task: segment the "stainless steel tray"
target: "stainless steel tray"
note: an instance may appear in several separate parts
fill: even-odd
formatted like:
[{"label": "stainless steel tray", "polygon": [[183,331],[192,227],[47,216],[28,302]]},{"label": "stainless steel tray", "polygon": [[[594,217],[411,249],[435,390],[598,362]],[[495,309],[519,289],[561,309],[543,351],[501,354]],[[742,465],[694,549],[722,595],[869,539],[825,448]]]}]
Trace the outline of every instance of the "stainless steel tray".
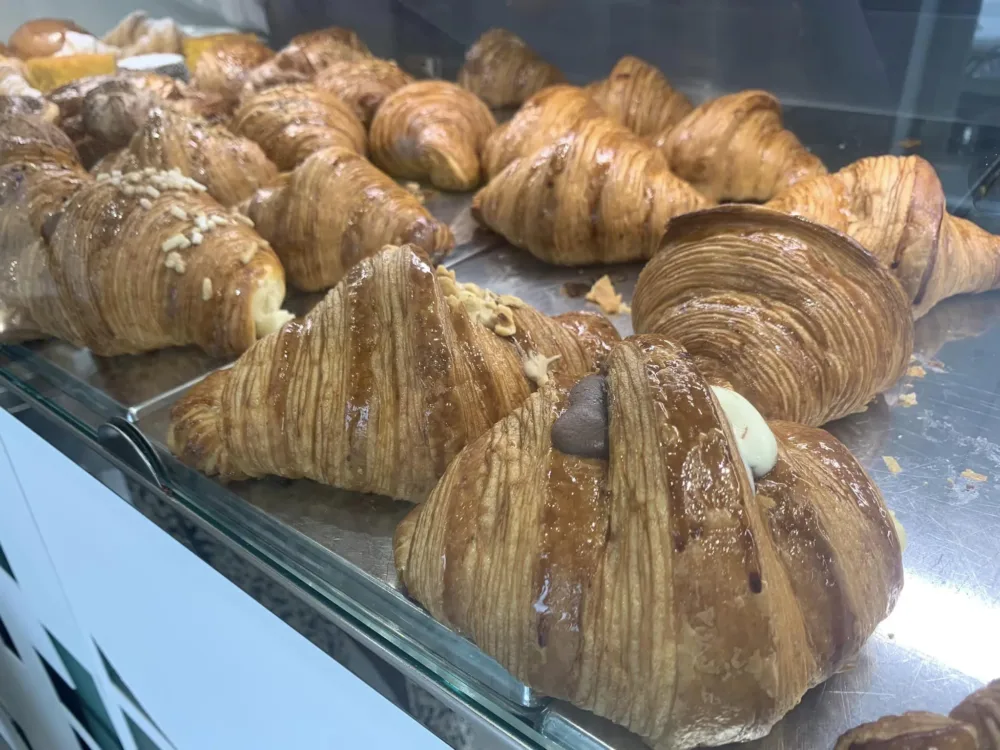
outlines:
[{"label": "stainless steel tray", "polygon": [[[905,590],[893,615],[881,625],[853,668],[816,688],[768,737],[745,748],[828,748],[846,728],[886,713],[915,709],[946,711],[982,682],[1000,675],[1000,652],[993,644],[1000,622],[1000,326],[990,329],[1000,310],[1000,293],[948,300],[917,323],[915,361],[925,376],[908,376],[864,413],[827,426],[860,457],[908,532]],[[187,349],[101,361],[56,341],[6,349],[9,355],[23,359],[20,366],[60,385],[94,409],[131,418],[164,455],[172,485],[211,511],[219,523],[253,534],[295,573],[326,584],[358,618],[374,620],[381,631],[465,693],[517,714],[541,729],[551,747],[641,748],[638,738],[594,716],[558,701],[546,702],[469,643],[438,624],[399,591],[392,559],[391,536],[409,506],[383,498],[343,492],[306,481],[263,480],[222,486],[180,465],[168,456],[163,445],[170,405],[198,379],[224,364]],[[447,262],[464,281],[474,281],[499,293],[514,293],[549,314],[590,307],[577,293],[603,273],[610,273],[617,289],[630,299],[639,270],[638,265],[568,270],[547,266],[476,227],[468,214],[468,196],[428,195],[427,206],[452,224],[460,245]],[[305,312],[319,297],[315,295],[291,300],[296,312]],[[623,336],[632,332],[628,316],[613,317]],[[896,458],[903,471],[891,474],[883,457]],[[900,394],[916,393],[917,404],[907,407]],[[961,476],[966,469],[987,477],[986,482]]]}]

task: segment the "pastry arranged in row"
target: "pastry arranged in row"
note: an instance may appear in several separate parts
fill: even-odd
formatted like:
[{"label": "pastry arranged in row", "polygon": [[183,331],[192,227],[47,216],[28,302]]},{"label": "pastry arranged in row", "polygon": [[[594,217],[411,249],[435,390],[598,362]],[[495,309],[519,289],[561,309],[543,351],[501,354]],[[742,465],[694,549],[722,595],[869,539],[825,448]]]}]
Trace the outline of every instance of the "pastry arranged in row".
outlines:
[{"label": "pastry arranged in row", "polygon": [[900,539],[877,488],[845,447],[823,430],[781,421],[766,421],[737,393],[715,384],[683,349],[661,336],[641,334],[615,345],[599,375],[556,379],[459,453],[426,501],[401,522],[395,536],[395,562],[405,589],[440,621],[472,640],[527,685],[620,723],[654,747],[675,750],[760,738],[814,686],[845,667],[896,602],[903,579]]},{"label": "pastry arranged in row", "polygon": [[592,372],[618,334],[604,317],[580,312],[550,319],[514,297],[498,296],[471,284],[462,284],[442,268],[434,269],[418,249],[392,246],[355,264],[343,279],[303,320],[292,322],[254,346],[229,369],[215,373],[191,389],[172,409],[169,443],[174,453],[199,470],[230,479],[272,475],[311,479],[340,488],[422,501],[457,452],[523,403],[533,391],[559,373],[576,378]]}]

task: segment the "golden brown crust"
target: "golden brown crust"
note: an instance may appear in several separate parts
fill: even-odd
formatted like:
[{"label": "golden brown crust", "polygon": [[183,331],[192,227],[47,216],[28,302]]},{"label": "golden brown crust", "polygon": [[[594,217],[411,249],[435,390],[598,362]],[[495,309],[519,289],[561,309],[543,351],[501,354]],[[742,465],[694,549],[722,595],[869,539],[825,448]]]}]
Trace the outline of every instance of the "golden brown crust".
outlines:
[{"label": "golden brown crust", "polygon": [[[580,345],[573,330],[513,299],[493,298],[479,290],[458,285],[448,273],[436,272],[414,249],[390,248],[357,264],[304,320],[287,324],[280,332],[261,340],[230,369],[194,387],[173,409],[169,442],[174,453],[197,468],[226,477],[276,475],[307,478],[347,489],[415,500],[423,499],[454,455],[468,442],[519,405],[532,391],[521,364],[526,353],[561,354],[553,370],[581,375],[595,367],[590,350]],[[513,324],[514,332],[510,334],[500,323]]]},{"label": "golden brown crust", "polygon": [[483,154],[483,162],[487,178],[492,179],[511,162],[520,157],[529,155],[569,133],[578,130],[586,120],[605,116],[604,110],[583,89],[573,86],[561,85],[547,88],[530,97],[510,120],[497,128],[487,139]]},{"label": "golden brown crust", "polygon": [[646,137],[663,136],[694,108],[684,94],[672,88],[667,80],[657,68],[638,58],[627,55],[618,61],[607,78],[590,85],[586,90],[612,119],[624,125],[638,135]]},{"label": "golden brown crust", "polygon": [[491,107],[518,105],[540,90],[551,85],[563,82],[565,78],[559,69],[544,60],[520,38],[508,30],[495,28],[487,31],[467,50],[464,63],[459,71],[457,81],[459,85],[470,90]]},{"label": "golden brown crust", "polygon": [[0,166],[17,162],[41,164],[47,162],[53,162],[69,167],[77,167],[78,158],[75,147],[66,134],[57,126],[36,116],[11,113],[0,122]]},{"label": "golden brown crust", "polygon": [[[526,684],[627,726],[655,748],[677,749],[760,737],[812,687],[850,660],[892,607],[902,584],[902,562],[897,538],[877,488],[845,448],[824,431],[776,421],[770,425],[778,443],[778,463],[753,491],[725,416],[688,354],[659,336],[638,336],[615,346],[606,364],[609,459],[580,458],[552,448],[552,425],[567,407],[567,389],[561,386],[542,389],[457,456],[427,501],[400,524],[395,537],[395,564],[408,591],[437,619],[470,638]],[[857,555],[859,544],[873,554]]]},{"label": "golden brown crust", "polygon": [[413,83],[396,90],[384,100],[371,125],[370,146],[373,161],[392,176],[407,179],[428,179],[434,186],[444,190],[459,191],[471,190],[480,184],[482,171],[480,161],[486,139],[497,125],[487,106],[471,92],[444,81],[423,81]]},{"label": "golden brown crust", "polygon": [[661,153],[622,126],[605,117],[586,120],[579,129],[528,156],[516,159],[476,194],[472,207],[474,218],[546,262],[567,265],[620,262],[650,258],[656,250],[671,217],[707,206],[707,201],[689,185],[671,173]]},{"label": "golden brown crust", "polygon": [[949,715],[952,719],[963,722],[975,729],[978,741],[978,750],[1000,750],[1000,678],[973,693],[955,707]]},{"label": "golden brown crust", "polygon": [[16,29],[11,35],[7,44],[10,52],[23,59],[38,57],[46,57],[54,54],[61,49],[65,40],[65,32],[70,31],[85,34],[90,34],[72,21],[63,19],[42,18],[26,22]]},{"label": "golden brown crust", "polygon": [[875,722],[862,725],[840,736],[834,750],[979,750],[975,731],[967,725],[937,714],[926,712],[909,712],[899,716],[886,716]]},{"label": "golden brown crust", "polygon": [[249,73],[246,79],[245,90],[247,94],[262,91],[275,85],[310,81],[321,71],[333,62],[361,60],[370,56],[368,49],[353,30],[336,27],[332,27],[296,36],[271,59]]},{"label": "golden brown crust", "polygon": [[392,61],[372,57],[358,60],[333,62],[318,74],[314,82],[317,88],[331,92],[352,108],[356,115],[366,126],[370,125],[375,113],[387,96],[396,90],[413,82],[413,78],[401,69]]},{"label": "golden brown crust", "polygon": [[145,11],[137,10],[124,17],[117,25],[103,36],[101,40],[104,44],[117,48],[117,55],[122,58],[155,53],[182,54],[184,35],[180,28],[172,18],[150,19]]},{"label": "golden brown crust", "polygon": [[817,176],[798,183],[769,202],[769,207],[826,224],[854,238],[897,277],[913,303],[915,317],[920,317],[939,301],[955,294],[986,291],[1000,286],[1000,239],[968,221],[948,214],[945,194],[934,168],[920,156],[897,157],[887,155],[862,159],[831,175]]},{"label": "golden brown crust", "polygon": [[826,169],[818,158],[810,153],[791,132],[783,128],[780,104],[773,95],[765,91],[749,90],[720,97],[702,104],[656,140],[662,148],[672,169],[712,200],[765,201],[797,182],[810,176],[826,174]]},{"label": "golden brown crust", "polygon": [[355,152],[342,148],[334,147],[316,152],[295,169],[285,186],[260,191],[251,201],[245,213],[255,222],[257,231],[272,243],[283,263],[290,283],[300,289],[312,291],[333,287],[355,263],[382,250],[387,245],[413,244],[436,263],[454,247],[454,238],[448,226],[434,218],[411,192],[401,187]]},{"label": "golden brown crust", "polygon": [[872,256],[848,238],[825,227],[759,207],[726,206],[681,217],[671,222],[662,249],[641,273],[633,299],[633,321],[637,332],[657,332],[686,347],[706,377],[714,382],[727,383],[751,401],[766,418],[816,425],[862,410],[875,395],[892,385],[904,372],[912,350],[913,328],[907,300],[898,283]]},{"label": "golden brown crust", "polygon": [[272,59],[275,53],[262,43],[245,37],[232,35],[232,38],[224,38],[200,55],[192,75],[192,86],[196,89],[221,96],[234,103],[238,100],[248,75],[254,69]]},{"label": "golden brown crust", "polygon": [[291,170],[316,151],[333,146],[344,147],[363,155],[366,150],[366,135],[364,126],[351,109],[335,95],[310,84],[291,84],[271,88],[244,99],[241,105],[234,114],[230,127],[234,132],[258,143],[281,171]]}]

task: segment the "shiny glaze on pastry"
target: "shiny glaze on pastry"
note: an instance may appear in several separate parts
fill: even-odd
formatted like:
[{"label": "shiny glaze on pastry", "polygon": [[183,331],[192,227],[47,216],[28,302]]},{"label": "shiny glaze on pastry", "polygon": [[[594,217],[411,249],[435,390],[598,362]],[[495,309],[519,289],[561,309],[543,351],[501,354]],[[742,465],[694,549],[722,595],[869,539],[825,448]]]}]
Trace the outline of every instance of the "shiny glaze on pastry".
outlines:
[{"label": "shiny glaze on pastry", "polygon": [[843,446],[822,430],[781,422],[770,423],[779,446],[777,466],[753,490],[727,422],[705,379],[683,349],[658,336],[637,336],[616,345],[606,363],[609,459],[585,458],[553,449],[550,432],[568,405],[567,383],[542,389],[458,455],[428,499],[399,524],[395,539],[395,562],[407,591],[440,621],[469,638],[529,686],[624,725],[655,748],[675,750],[762,737],[812,687],[844,667],[894,604],[903,581],[899,542],[877,488]]},{"label": "shiny glaze on pastry", "polygon": [[693,105],[684,94],[672,88],[667,80],[655,66],[633,56],[625,56],[618,61],[607,78],[589,85],[586,90],[610,117],[640,136],[649,137],[663,135],[693,110]]},{"label": "shiny glaze on pastry", "polygon": [[605,117],[586,120],[578,129],[530,155],[515,160],[476,194],[471,211],[477,220],[544,261],[562,265],[581,265],[646,259],[654,254],[671,217],[709,205],[692,187],[671,173],[661,153],[629,130]]},{"label": "shiny glaze on pastry", "polygon": [[502,107],[520,104],[540,90],[548,86],[563,82],[565,78],[558,68],[547,62],[516,35],[505,29],[495,28],[487,31],[467,50],[464,63],[459,71],[457,81],[459,85],[470,90],[491,107]]},{"label": "shiny glaze on pastry", "polygon": [[[417,251],[407,247],[389,248],[356,264],[322,302],[305,317],[258,343],[230,369],[213,375],[190,390],[172,410],[169,444],[176,455],[200,470],[226,478],[255,477],[271,474],[294,478],[305,477],[340,488],[421,501],[460,449],[522,403],[534,390],[522,367],[532,352],[562,357],[550,365],[553,372],[579,376],[591,371],[610,341],[618,339],[611,324],[601,316],[568,316],[566,326],[513,298],[497,297],[471,285],[461,285],[444,270],[435,271]],[[590,336],[580,337],[576,329],[586,321]]]},{"label": "shiny glaze on pastry", "polygon": [[387,96],[396,90],[413,82],[413,78],[396,65],[393,61],[372,57],[351,61],[340,61],[332,63],[319,73],[314,82],[317,88],[331,92],[352,108],[359,120],[366,126],[370,125],[375,113]]},{"label": "shiny glaze on pastry", "polygon": [[262,43],[242,36],[233,35],[233,39],[223,39],[200,55],[191,76],[191,83],[194,88],[221,96],[234,103],[239,97],[249,72],[272,59],[275,53]]},{"label": "shiny glaze on pastry", "polygon": [[418,180],[425,179],[440,189],[454,191],[471,190],[480,184],[482,171],[480,161],[485,141],[497,124],[486,105],[470,92],[446,81],[421,81],[404,86],[386,97],[374,118],[370,132],[370,145],[372,160],[393,177]]},{"label": "shiny glaze on pastry", "polygon": [[275,85],[310,81],[324,68],[334,62],[346,60],[360,60],[370,56],[368,49],[353,30],[336,27],[330,27],[296,36],[270,60],[257,67],[247,75],[245,89],[248,94],[261,91]]},{"label": "shiny glaze on pastry", "polygon": [[257,231],[272,243],[282,261],[291,284],[303,290],[320,290],[334,286],[348,269],[363,258],[379,252],[387,245],[412,244],[437,263],[454,247],[454,238],[448,226],[434,218],[417,198],[356,153],[347,149],[334,147],[316,152],[295,169],[285,185],[262,190],[251,200],[245,212],[255,223]]},{"label": "shiny glaze on pastry", "polygon": [[660,251],[641,272],[633,299],[633,321],[637,332],[657,332],[686,347],[706,377],[743,395],[768,419],[781,419],[815,426],[864,409],[874,396],[892,385],[904,373],[912,350],[913,328],[907,299],[898,283],[869,253],[845,236],[823,226],[756,206],[725,206],[680,217],[671,222]]}]

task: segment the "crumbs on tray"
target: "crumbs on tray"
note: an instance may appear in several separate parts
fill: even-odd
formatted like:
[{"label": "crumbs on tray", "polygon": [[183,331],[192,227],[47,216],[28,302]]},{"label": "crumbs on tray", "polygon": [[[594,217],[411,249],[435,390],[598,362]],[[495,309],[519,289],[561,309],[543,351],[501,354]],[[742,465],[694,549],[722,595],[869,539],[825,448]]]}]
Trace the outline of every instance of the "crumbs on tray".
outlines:
[{"label": "crumbs on tray", "polygon": [[605,314],[627,314],[631,312],[631,307],[622,301],[622,295],[617,293],[609,276],[605,274],[595,282],[585,297],[586,300],[597,304]]},{"label": "crumbs on tray", "polygon": [[911,407],[917,405],[917,397],[915,393],[905,393],[900,395],[899,399],[899,403],[904,407]]},{"label": "crumbs on tray", "polygon": [[902,468],[896,458],[889,456],[882,456],[883,461],[890,473],[897,474],[901,472]]},{"label": "crumbs on tray", "polygon": [[926,375],[926,370],[922,366],[918,365],[912,365],[907,370],[905,375],[918,378],[924,378]]},{"label": "crumbs on tray", "polygon": [[972,469],[966,468],[961,474],[960,476],[966,479],[973,481],[980,482],[984,482],[988,479],[987,475],[981,474],[974,471]]}]

